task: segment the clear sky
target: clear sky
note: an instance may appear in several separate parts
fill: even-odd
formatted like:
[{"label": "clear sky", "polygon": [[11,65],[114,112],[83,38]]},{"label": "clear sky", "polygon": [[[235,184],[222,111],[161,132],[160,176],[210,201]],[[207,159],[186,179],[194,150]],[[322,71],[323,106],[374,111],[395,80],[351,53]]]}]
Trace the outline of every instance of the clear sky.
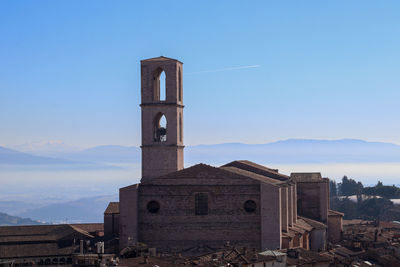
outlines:
[{"label": "clear sky", "polygon": [[52,140],[60,140],[69,145],[84,147],[107,144],[140,145],[140,60],[162,55],[183,61],[185,140],[186,145],[228,142],[263,143],[290,138],[340,139],[349,138],[400,143],[400,87],[400,1],[394,1],[146,1],[10,1],[0,2],[0,146]]}]

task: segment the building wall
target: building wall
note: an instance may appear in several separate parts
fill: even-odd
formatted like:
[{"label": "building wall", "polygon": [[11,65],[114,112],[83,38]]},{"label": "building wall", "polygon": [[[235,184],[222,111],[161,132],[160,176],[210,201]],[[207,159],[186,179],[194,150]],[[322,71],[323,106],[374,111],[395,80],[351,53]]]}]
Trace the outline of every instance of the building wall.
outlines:
[{"label": "building wall", "polygon": [[138,241],[138,194],[139,184],[135,184],[127,187],[120,188],[119,197],[119,209],[120,213],[119,224],[119,230],[120,240],[119,242],[120,250],[128,246],[133,244]]},{"label": "building wall", "polygon": [[323,178],[322,182],[319,183],[320,193],[320,217],[319,221],[320,221],[326,224],[328,223],[328,219],[329,201],[329,179],[325,178]]},{"label": "building wall", "polygon": [[105,237],[118,237],[119,235],[119,214],[117,213],[113,214],[104,214],[104,233]]},{"label": "building wall", "polygon": [[[213,182],[203,178],[204,185],[186,183],[189,185],[141,185],[140,189],[139,210],[139,240],[162,251],[176,251],[193,247],[205,245],[215,248],[223,247],[227,240],[233,245],[259,248],[261,232],[260,217],[260,187],[258,183],[252,183],[245,185],[212,185]],[[195,193],[208,193],[208,215],[195,215],[195,197]],[[256,201],[257,207],[255,212],[249,213],[244,210],[244,203],[248,200]],[[161,207],[157,213],[150,213],[146,207],[150,201],[157,201]]]},{"label": "building wall", "polygon": [[297,184],[294,184],[293,187],[293,191],[292,189],[293,193],[293,222],[296,223],[297,223],[298,210],[297,203]]},{"label": "building wall", "polygon": [[297,207],[299,214],[305,217],[315,220],[320,221],[326,224],[328,220],[328,209],[329,201],[328,197],[329,191],[329,183],[323,180],[316,182],[297,182]]},{"label": "building wall", "polygon": [[310,249],[314,251],[322,251],[326,249],[326,229],[315,229],[311,231],[310,242]]},{"label": "building wall", "polygon": [[293,192],[293,185],[289,185],[288,188],[288,225],[291,226],[293,225]]},{"label": "building wall", "polygon": [[260,187],[261,189],[261,194],[260,198],[261,204],[261,250],[270,249],[280,249],[282,246],[282,234],[281,213],[280,215],[281,207],[281,188],[271,185],[262,183]]},{"label": "building wall", "polygon": [[328,219],[328,241],[334,243],[340,242],[343,229],[343,223],[342,216],[334,215],[336,216],[329,216]]},{"label": "building wall", "polygon": [[282,187],[281,190],[281,215],[282,231],[287,232],[288,230],[288,191],[288,187]]}]

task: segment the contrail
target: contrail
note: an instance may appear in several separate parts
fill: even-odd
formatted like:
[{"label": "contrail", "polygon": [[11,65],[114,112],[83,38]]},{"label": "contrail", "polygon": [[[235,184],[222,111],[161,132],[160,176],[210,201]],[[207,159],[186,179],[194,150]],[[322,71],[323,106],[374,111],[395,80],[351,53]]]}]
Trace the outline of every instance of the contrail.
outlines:
[{"label": "contrail", "polygon": [[242,69],[255,68],[261,67],[261,65],[246,65],[248,66],[243,66],[231,67],[220,69],[208,70],[196,72],[186,73],[187,74],[192,74],[209,73],[219,72],[223,71],[236,70]]}]

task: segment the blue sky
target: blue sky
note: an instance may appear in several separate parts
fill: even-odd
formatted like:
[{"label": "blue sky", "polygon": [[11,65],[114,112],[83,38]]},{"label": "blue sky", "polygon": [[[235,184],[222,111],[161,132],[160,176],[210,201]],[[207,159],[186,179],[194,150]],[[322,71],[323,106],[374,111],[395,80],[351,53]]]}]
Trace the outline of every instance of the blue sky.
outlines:
[{"label": "blue sky", "polygon": [[109,144],[140,145],[140,60],[162,55],[178,59],[184,63],[185,143],[189,145],[204,143],[239,142],[250,143],[262,143],[291,138],[339,139],[348,138],[400,143],[399,103],[400,65],[400,5],[397,1],[145,1],[1,1],[0,7],[0,147],[40,141],[60,140],[69,145],[81,147]]}]

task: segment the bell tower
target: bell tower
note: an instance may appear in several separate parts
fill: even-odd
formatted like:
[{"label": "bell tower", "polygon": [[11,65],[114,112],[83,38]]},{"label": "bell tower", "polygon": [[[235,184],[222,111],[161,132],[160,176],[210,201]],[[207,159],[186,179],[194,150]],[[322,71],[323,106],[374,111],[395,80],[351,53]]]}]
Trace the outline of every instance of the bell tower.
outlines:
[{"label": "bell tower", "polygon": [[156,58],[147,59],[141,61],[141,96],[142,130],[142,179],[157,177],[169,173],[183,169],[183,107],[182,69],[183,63],[177,60],[161,56]]}]

